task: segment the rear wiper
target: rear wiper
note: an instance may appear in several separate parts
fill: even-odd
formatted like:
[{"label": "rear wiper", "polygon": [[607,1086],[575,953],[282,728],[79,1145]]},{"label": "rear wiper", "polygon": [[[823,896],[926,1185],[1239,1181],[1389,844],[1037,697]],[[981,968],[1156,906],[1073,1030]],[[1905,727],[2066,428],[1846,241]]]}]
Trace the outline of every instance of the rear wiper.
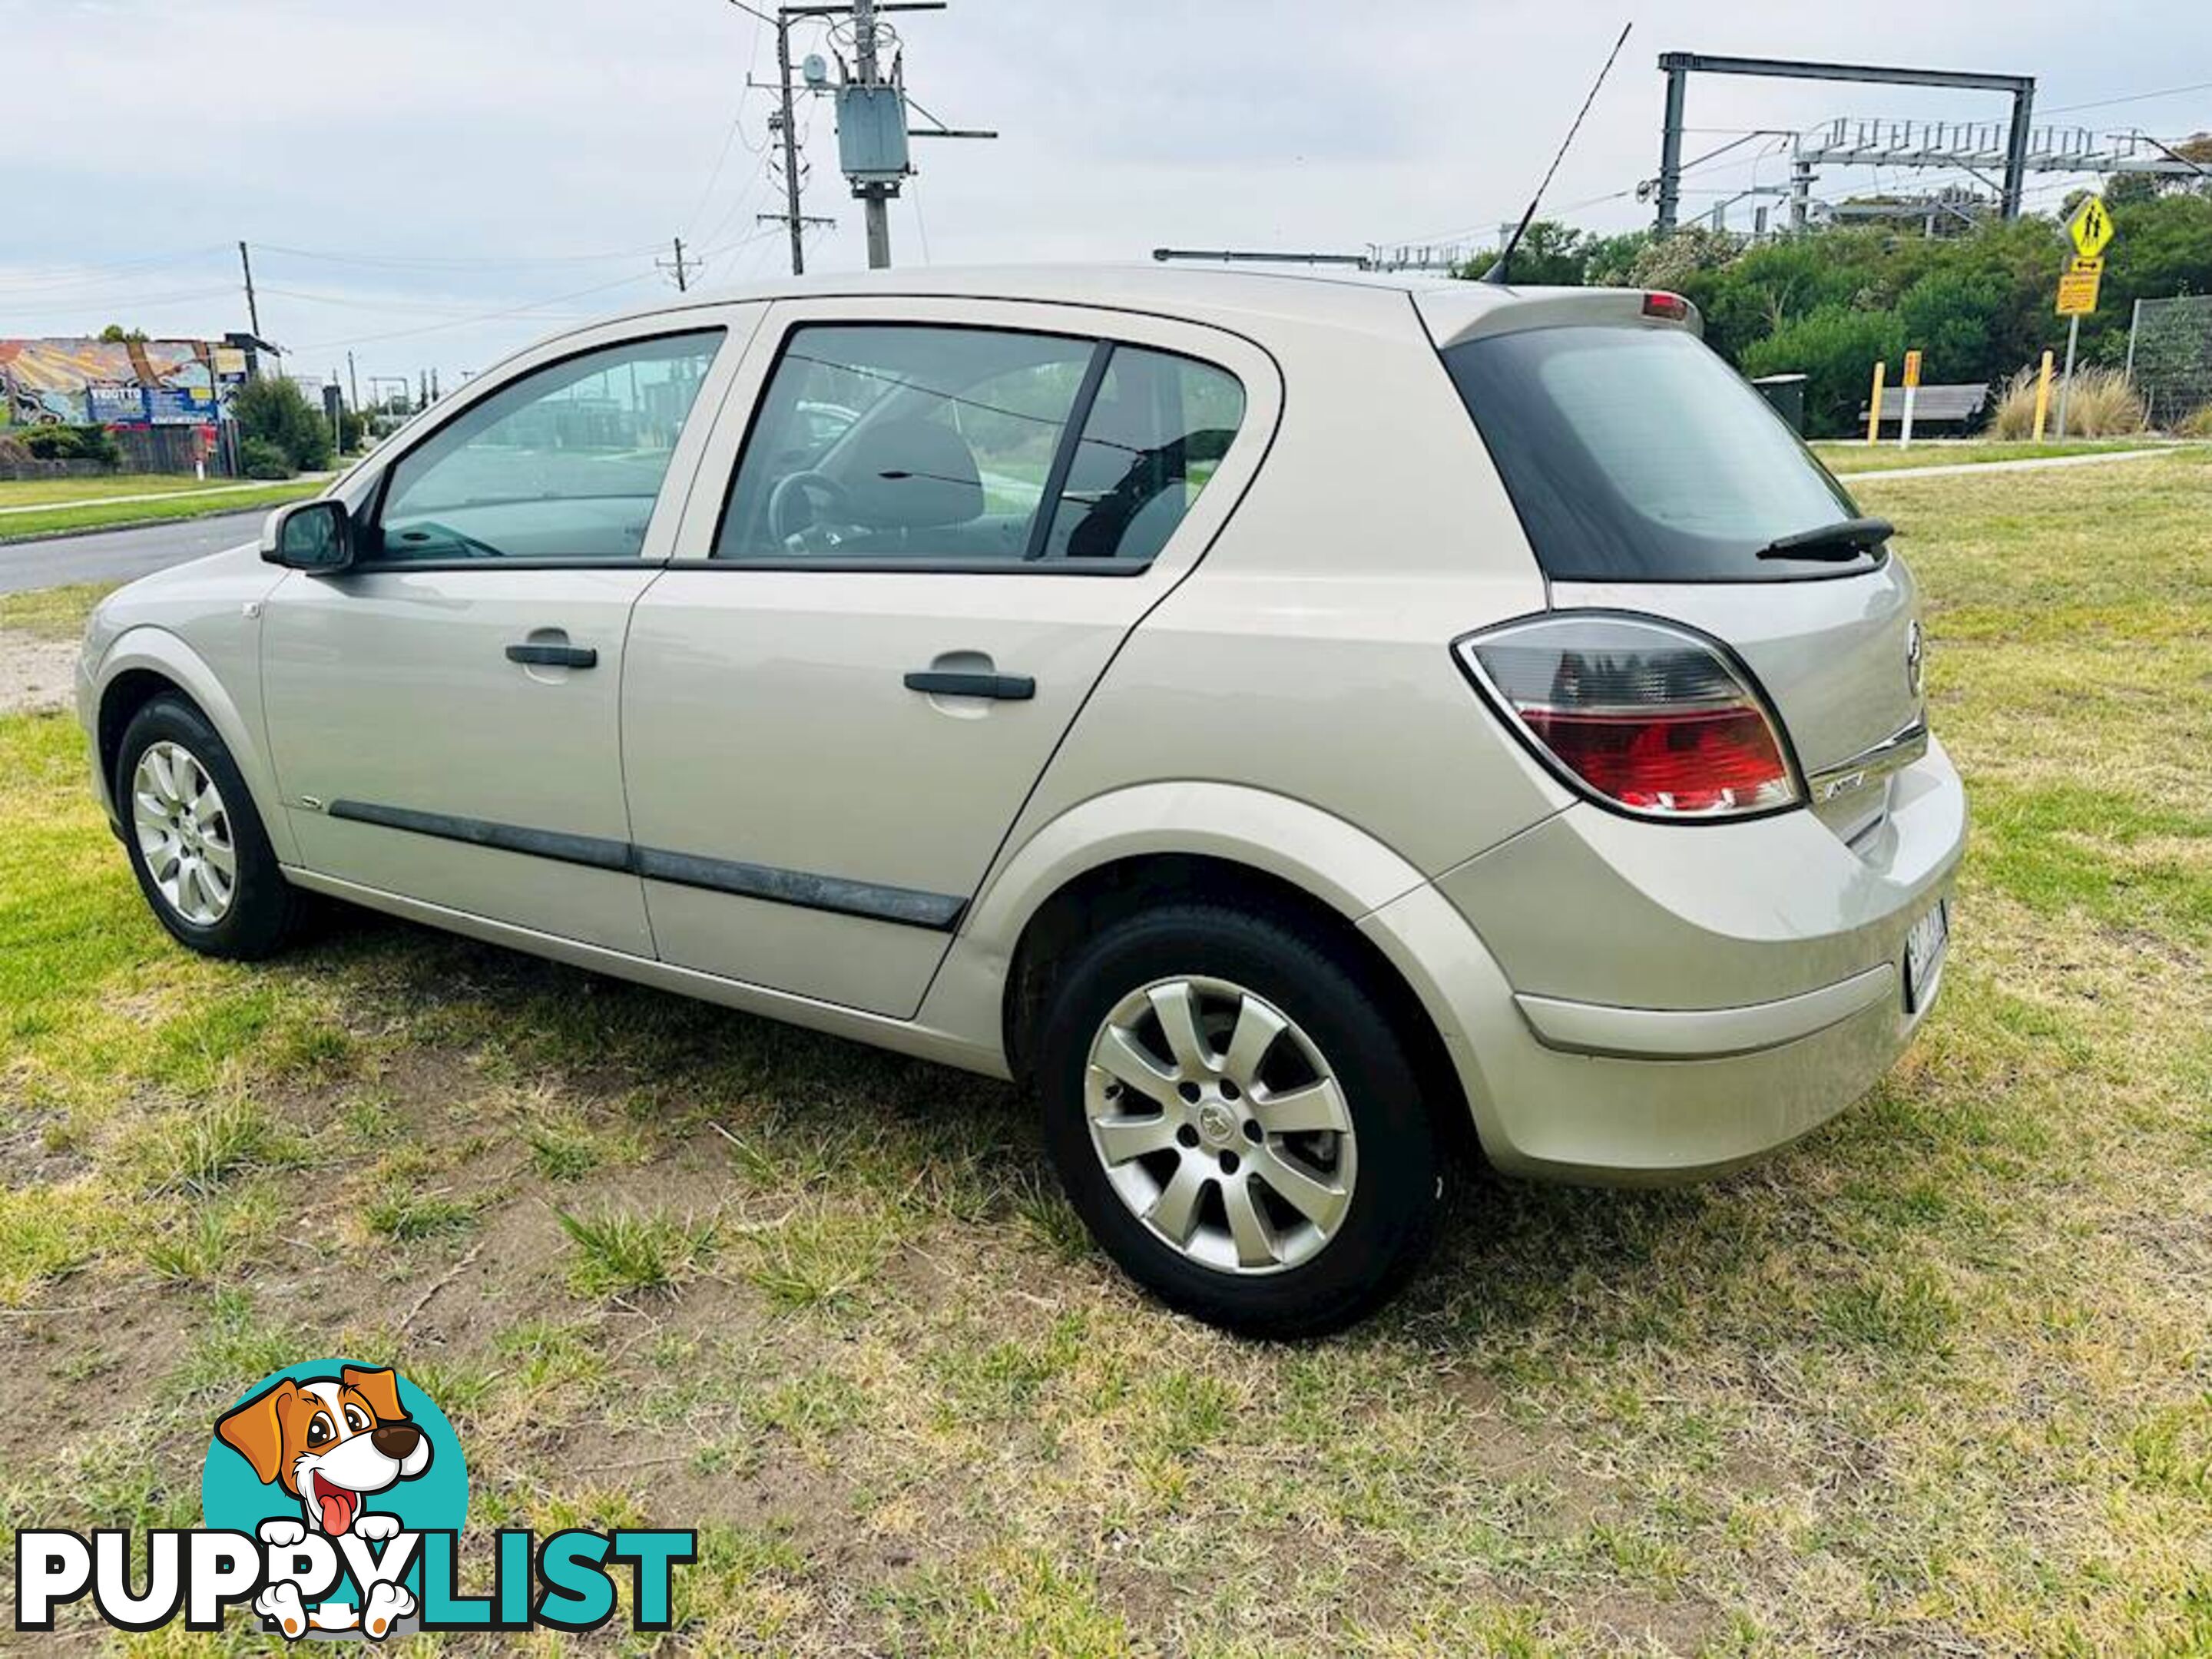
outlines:
[{"label": "rear wiper", "polygon": [[1880,518],[1859,517],[1778,538],[1758,553],[1757,558],[1846,561],[1897,534],[1893,523]]}]

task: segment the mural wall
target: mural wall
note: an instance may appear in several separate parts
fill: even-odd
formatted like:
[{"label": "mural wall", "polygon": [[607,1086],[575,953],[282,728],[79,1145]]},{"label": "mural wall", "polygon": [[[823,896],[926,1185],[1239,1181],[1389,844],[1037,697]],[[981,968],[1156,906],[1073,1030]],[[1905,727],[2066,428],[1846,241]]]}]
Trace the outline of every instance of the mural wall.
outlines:
[{"label": "mural wall", "polygon": [[94,423],[106,425],[206,425],[216,419],[214,375],[217,344],[190,340],[110,342],[85,338],[0,339],[0,424]]}]

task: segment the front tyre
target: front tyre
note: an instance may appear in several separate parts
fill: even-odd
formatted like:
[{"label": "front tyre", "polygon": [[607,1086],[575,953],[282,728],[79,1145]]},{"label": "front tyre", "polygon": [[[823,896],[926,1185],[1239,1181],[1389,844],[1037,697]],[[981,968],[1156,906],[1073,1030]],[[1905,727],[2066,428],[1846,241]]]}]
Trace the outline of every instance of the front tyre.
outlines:
[{"label": "front tyre", "polygon": [[1156,908],[1110,927],[1080,949],[1056,978],[1037,1046],[1048,1151],[1075,1206],[1098,1242],[1132,1277],[1175,1308],[1231,1330],[1273,1336],[1310,1335],[1343,1327],[1387,1299],[1426,1254],[1440,1210],[1438,1137],[1397,1030],[1341,952],[1278,921],[1240,910],[1193,904]]},{"label": "front tyre", "polygon": [[112,782],[131,866],[150,908],[171,936],[200,954],[246,961],[265,957],[281,947],[295,928],[301,901],[283,874],[241,775],[226,746],[200,710],[179,696],[164,694],[142,706],[125,730]]}]

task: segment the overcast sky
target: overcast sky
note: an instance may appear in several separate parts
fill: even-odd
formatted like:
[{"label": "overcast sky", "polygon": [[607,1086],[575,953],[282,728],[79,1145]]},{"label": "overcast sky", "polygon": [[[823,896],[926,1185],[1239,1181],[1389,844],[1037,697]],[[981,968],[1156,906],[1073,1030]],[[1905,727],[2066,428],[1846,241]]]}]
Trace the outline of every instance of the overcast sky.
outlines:
[{"label": "overcast sky", "polygon": [[[651,263],[677,233],[706,254],[709,283],[745,282],[781,268],[781,234],[753,216],[780,204],[765,155],[769,97],[744,90],[748,73],[773,76],[773,31],[719,0],[1,0],[9,139],[0,163],[0,335],[87,332],[111,321],[203,337],[245,325],[234,242],[252,242],[264,333],[287,348],[295,373],[342,368],[350,346],[362,379],[437,366],[448,382],[568,320],[643,301],[666,286]],[[2212,9],[2201,0],[2135,0],[2090,9],[2026,0],[1858,0],[1849,5],[1688,0],[1640,9],[1613,0],[1400,0],[1388,6],[1318,0],[951,0],[949,10],[902,15],[909,94],[950,125],[998,128],[999,141],[918,143],[919,177],[892,215],[899,263],[1142,258],[1158,244],[1339,249],[1462,235],[1486,240],[1522,204],[1624,21],[1638,26],[1551,193],[1548,211],[1596,228],[1646,222],[1633,187],[1656,169],[1660,51],[1687,50],[2033,73],[2053,118],[2170,137],[2211,126],[2212,73]],[[2002,119],[2002,96],[1703,78],[1691,84],[1691,158],[1750,128],[1808,128],[1844,113]],[[810,264],[825,270],[863,264],[860,215],[838,176],[827,106],[802,112],[813,163],[805,206],[838,222],[810,239]],[[1686,213],[1788,174],[1774,140],[1753,139],[1688,179]],[[2033,200],[2051,204],[2072,180],[2032,179]],[[1835,173],[1823,195],[1876,182]]]}]

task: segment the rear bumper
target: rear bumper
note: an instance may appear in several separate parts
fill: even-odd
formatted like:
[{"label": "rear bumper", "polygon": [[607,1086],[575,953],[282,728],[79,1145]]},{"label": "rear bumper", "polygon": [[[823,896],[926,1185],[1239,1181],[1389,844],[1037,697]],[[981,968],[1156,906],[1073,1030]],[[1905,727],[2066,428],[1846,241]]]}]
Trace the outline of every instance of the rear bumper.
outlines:
[{"label": "rear bumper", "polygon": [[1487,1155],[1509,1173],[1611,1182],[1655,1182],[1721,1173],[1804,1135],[1864,1093],[1893,1062],[1934,1001],[1941,977],[1906,1007],[1904,957],[1910,927],[1951,891],[1966,836],[1963,790],[1939,744],[1897,777],[1887,823],[1852,848],[1803,811],[1738,826],[1688,829],[1636,823],[1575,807],[1373,914],[1362,925],[1420,992],[1457,1065]]}]

